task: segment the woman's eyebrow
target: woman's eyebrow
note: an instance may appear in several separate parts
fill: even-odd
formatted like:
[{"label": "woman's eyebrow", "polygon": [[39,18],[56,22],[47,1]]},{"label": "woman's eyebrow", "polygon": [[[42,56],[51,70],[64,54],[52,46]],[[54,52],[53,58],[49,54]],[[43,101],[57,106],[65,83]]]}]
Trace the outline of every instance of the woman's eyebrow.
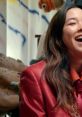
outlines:
[{"label": "woman's eyebrow", "polygon": [[75,20],[76,22],[76,18],[70,18],[66,19],[66,22],[69,22],[71,20]]}]

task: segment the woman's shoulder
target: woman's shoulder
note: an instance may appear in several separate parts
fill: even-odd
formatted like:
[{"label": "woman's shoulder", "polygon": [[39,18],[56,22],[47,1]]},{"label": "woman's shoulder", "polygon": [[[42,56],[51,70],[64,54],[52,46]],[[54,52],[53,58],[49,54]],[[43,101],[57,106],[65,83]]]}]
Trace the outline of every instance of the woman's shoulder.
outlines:
[{"label": "woman's shoulder", "polygon": [[45,60],[41,60],[33,64],[26,68],[29,69],[33,69],[31,70],[39,69],[40,69],[40,70],[44,68],[46,64],[46,61]]},{"label": "woman's shoulder", "polygon": [[32,74],[32,75],[37,77],[41,77],[42,72],[44,69],[46,65],[46,61],[44,60],[42,60],[38,62],[26,67],[26,68],[22,73],[22,75],[26,76],[25,75],[27,76],[28,74]]}]

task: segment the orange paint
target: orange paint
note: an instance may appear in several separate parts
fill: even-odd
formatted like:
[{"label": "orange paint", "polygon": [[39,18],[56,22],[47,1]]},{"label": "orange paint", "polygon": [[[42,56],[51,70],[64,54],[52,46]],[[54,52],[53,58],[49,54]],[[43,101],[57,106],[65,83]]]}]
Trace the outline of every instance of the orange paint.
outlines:
[{"label": "orange paint", "polygon": [[39,8],[44,9],[45,12],[48,12],[55,8],[55,6],[52,1],[53,0],[39,0]]}]

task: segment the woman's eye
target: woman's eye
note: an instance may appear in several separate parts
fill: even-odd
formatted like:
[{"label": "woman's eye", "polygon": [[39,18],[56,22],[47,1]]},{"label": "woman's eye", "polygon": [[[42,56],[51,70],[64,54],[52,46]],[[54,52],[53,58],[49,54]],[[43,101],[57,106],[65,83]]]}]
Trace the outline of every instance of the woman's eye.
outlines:
[{"label": "woman's eye", "polygon": [[77,23],[75,22],[69,22],[68,25],[75,25]]}]

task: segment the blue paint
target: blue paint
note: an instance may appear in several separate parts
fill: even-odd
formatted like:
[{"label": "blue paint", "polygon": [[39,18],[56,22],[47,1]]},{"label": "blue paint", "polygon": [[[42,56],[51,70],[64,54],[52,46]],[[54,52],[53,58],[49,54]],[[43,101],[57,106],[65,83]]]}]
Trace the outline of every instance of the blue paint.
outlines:
[{"label": "blue paint", "polygon": [[6,21],[3,15],[1,13],[0,16],[1,20],[5,25],[6,23]]},{"label": "blue paint", "polygon": [[[18,30],[9,25],[8,24],[8,28],[14,32],[15,34],[19,34],[22,38],[23,41],[22,42],[23,47],[24,45],[25,44],[27,40],[24,34],[23,34]],[[31,13],[34,15],[35,15],[35,14],[39,16],[40,15],[39,12],[34,9],[31,9],[27,6],[20,0],[17,0],[21,5]],[[7,25],[7,23],[3,15],[0,13],[0,17],[2,22],[6,25]],[[48,24],[49,24],[49,22],[46,16],[45,15],[41,15],[42,19]]]},{"label": "blue paint", "polygon": [[48,25],[49,23],[49,22],[46,16],[45,15],[41,15],[41,17],[45,20]]},{"label": "blue paint", "polygon": [[23,34],[18,30],[7,24],[7,23],[3,15],[0,13],[0,17],[2,22],[6,25],[7,25],[9,29],[13,31],[16,35],[19,34],[22,38],[22,46],[24,46],[24,44],[25,44],[27,40],[24,34]]},{"label": "blue paint", "polygon": [[31,13],[34,14],[39,15],[39,12],[34,9],[31,9],[27,6],[20,0],[17,1],[26,9]]},{"label": "blue paint", "polygon": [[[27,6],[20,0],[17,0],[21,5],[31,13],[35,15],[36,14],[39,16],[40,15],[39,12],[34,9],[31,9]],[[48,24],[49,24],[49,22],[46,16],[45,15],[41,15],[42,19]]]},{"label": "blue paint", "polygon": [[16,29],[15,29],[9,25],[8,26],[9,30],[10,29],[17,34],[21,35],[22,39],[23,39],[22,44],[24,47],[24,43],[25,44],[27,39],[26,39],[25,35],[21,33],[21,32]]}]

